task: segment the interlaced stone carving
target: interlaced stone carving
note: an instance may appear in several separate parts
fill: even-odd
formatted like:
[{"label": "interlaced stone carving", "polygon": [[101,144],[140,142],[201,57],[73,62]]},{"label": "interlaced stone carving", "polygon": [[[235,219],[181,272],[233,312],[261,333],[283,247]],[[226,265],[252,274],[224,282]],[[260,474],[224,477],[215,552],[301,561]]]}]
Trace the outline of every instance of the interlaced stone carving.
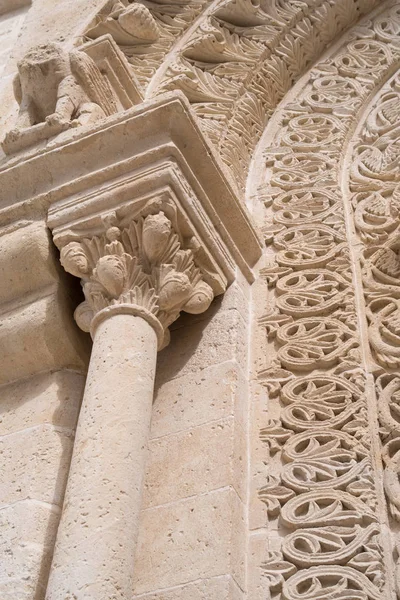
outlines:
[{"label": "interlaced stone carving", "polygon": [[[400,279],[399,244],[400,219],[399,211],[400,109],[400,87],[398,71],[382,88],[366,112],[360,132],[354,139],[351,157],[351,168],[349,184],[354,212],[354,223],[363,247],[362,258],[362,282],[366,307],[371,358],[375,378],[375,395],[378,400],[378,410],[384,469],[384,489],[388,507],[389,519],[400,520],[399,484],[400,468],[400,434],[398,405],[399,379],[393,371],[400,366],[400,328],[399,283]],[[390,19],[381,18],[378,25],[379,36],[383,41],[399,32],[399,12],[397,8],[392,10]],[[398,536],[394,534],[394,544],[398,544]]]},{"label": "interlaced stone carving", "polygon": [[197,314],[207,310],[214,296],[213,290],[203,279],[200,269],[196,267],[192,250],[183,248],[178,235],[174,230],[171,222],[163,212],[157,212],[131,221],[128,227],[121,229],[107,219],[107,229],[103,235],[69,242],[61,248],[61,263],[66,270],[82,280],[85,301],[79,305],[75,312],[75,317],[78,324],[83,331],[90,331],[93,326],[93,321],[107,311],[128,311],[142,316],[154,326],[161,346],[168,344],[168,326],[177,319],[181,311]]},{"label": "interlaced stone carving", "polygon": [[[349,130],[355,130],[360,110],[400,63],[400,53],[397,39],[398,5],[352,29],[349,40],[324,62],[317,65],[297,93],[296,100],[286,104],[275,121],[267,150],[263,148],[265,170],[255,196],[265,207],[267,221],[263,229],[269,249],[267,263],[260,274],[268,282],[268,311],[258,321],[267,333],[267,364],[259,373],[259,380],[268,389],[270,419],[259,432],[267,454],[268,475],[258,490],[258,498],[265,506],[271,522],[271,545],[262,568],[271,595],[282,598],[378,598],[383,593],[392,598],[385,568],[393,563],[388,539],[382,537],[383,491],[379,474],[380,462],[376,399],[371,396],[371,374],[398,368],[400,337],[398,231],[398,128],[399,102],[396,76],[386,84],[376,105],[368,112],[349,170],[356,226],[363,241],[367,243],[360,266],[351,265],[355,249],[349,237],[352,228],[341,188],[343,147]],[[381,436],[386,445],[383,454],[385,469],[384,485],[392,516],[399,518],[400,432],[398,414],[399,379],[393,374],[378,381]],[[360,333],[360,320],[368,315],[370,344],[375,361],[366,362],[365,336]],[[354,293],[354,281],[361,269],[365,283],[366,309]],[[275,539],[273,531],[280,527],[281,537]]]},{"label": "interlaced stone carving", "polygon": [[[378,0],[334,0],[309,0],[305,2],[282,0],[266,3],[251,0],[224,0],[220,2],[177,0],[158,0],[141,4],[127,0],[109,0],[85,33],[90,39],[109,32],[128,58],[149,97],[171,90],[179,89],[185,93],[199,117],[203,128],[217,148],[239,184],[243,184],[253,151],[261,136],[268,118],[302,72],[350,24],[379,4]],[[315,89],[310,90],[310,103],[325,112],[324,105],[333,114],[345,108],[348,99],[358,103],[359,91],[358,83],[349,79],[359,69],[377,71],[387,58],[385,43],[394,36],[382,21],[380,30],[383,40],[358,40],[353,43],[351,59],[338,60],[337,77],[325,72],[326,79],[315,83]],[[311,141],[305,141],[306,150],[315,150]],[[318,135],[329,125],[324,125]],[[336,93],[336,104],[332,105]]]}]

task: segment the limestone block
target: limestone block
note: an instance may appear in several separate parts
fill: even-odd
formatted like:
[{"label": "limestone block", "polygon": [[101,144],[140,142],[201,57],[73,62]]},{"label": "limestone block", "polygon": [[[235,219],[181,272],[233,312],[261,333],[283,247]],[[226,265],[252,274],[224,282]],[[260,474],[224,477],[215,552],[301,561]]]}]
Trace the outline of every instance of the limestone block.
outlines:
[{"label": "limestone block", "polygon": [[47,229],[43,221],[26,224],[22,222],[16,227],[4,228],[0,233],[0,304],[16,299],[23,301],[24,296],[56,283],[59,279],[59,270],[56,266],[58,262],[54,256],[54,249]]},{"label": "limestone block", "polygon": [[220,600],[241,600],[244,596],[243,591],[239,588],[234,580],[229,576],[221,576],[208,579],[203,579],[183,586],[179,586],[169,589],[160,590],[156,592],[152,592],[135,596],[135,600]]},{"label": "limestone block", "polygon": [[143,503],[145,507],[163,504],[231,485],[235,488],[238,494],[243,498],[244,479],[243,475],[244,449],[244,434],[241,428],[236,425],[233,416],[216,422],[209,423],[180,433],[152,440],[149,446],[148,468],[145,483],[145,491]]},{"label": "limestone block", "polygon": [[58,430],[51,426],[43,425],[0,437],[1,476],[0,495],[0,506],[6,505],[30,498],[38,500],[51,504],[61,505],[63,498],[73,445],[73,434],[67,430]]},{"label": "limestone block", "polygon": [[[193,374],[189,374],[169,380],[167,368],[161,373],[159,368],[157,373],[155,399],[153,407],[151,437],[156,438],[200,425],[207,422],[221,419],[230,415],[235,415],[243,424],[245,420],[244,408],[247,396],[247,386],[246,377],[235,361],[228,361],[223,363],[210,366]],[[171,351],[170,347],[165,353]]]},{"label": "limestone block", "polygon": [[82,374],[70,371],[60,371],[53,373],[45,373],[7,385],[0,386],[0,436],[46,423],[71,430],[75,428],[84,387],[85,379]]},{"label": "limestone block", "polygon": [[15,309],[3,315],[0,330],[0,355],[2,359],[0,366],[0,384],[5,383],[43,371],[65,367],[75,368],[81,370],[85,368],[89,348],[88,341],[79,331],[72,319],[72,310],[62,291],[40,299],[23,308]]},{"label": "limestone block", "polygon": [[0,596],[2,600],[30,600],[44,597],[47,578],[51,560],[52,546],[59,519],[59,509],[33,500],[26,500],[0,509],[0,528],[1,532],[0,541]]},{"label": "limestone block", "polygon": [[[215,576],[231,574],[239,584],[243,586],[243,561],[244,535],[243,506],[233,488],[226,488],[214,492],[166,505],[148,509],[143,511],[136,557],[136,579],[134,589],[136,594],[178,585],[202,578],[210,578]],[[237,545],[239,536],[241,544]]]},{"label": "limestone block", "polygon": [[236,359],[242,369],[246,369],[247,359],[247,331],[246,326],[238,311],[233,310],[220,311],[209,320],[204,320],[171,333],[171,345],[160,353],[158,363],[159,378],[166,378],[167,374],[170,379],[191,373],[195,373],[207,367],[230,360]]},{"label": "limestone block", "polygon": [[249,318],[250,300],[250,293],[251,287],[247,281],[244,278],[237,268],[237,280],[230,285],[220,300],[221,304],[220,309],[221,311],[234,309],[239,312],[245,322],[248,322]]},{"label": "limestone block", "polygon": [[256,531],[250,532],[248,546],[247,561],[248,559],[248,572],[252,574],[248,579],[248,584],[249,586],[248,593],[250,600],[265,600],[266,596],[266,577],[262,567],[265,561],[265,557],[270,547],[271,532],[266,528]]}]

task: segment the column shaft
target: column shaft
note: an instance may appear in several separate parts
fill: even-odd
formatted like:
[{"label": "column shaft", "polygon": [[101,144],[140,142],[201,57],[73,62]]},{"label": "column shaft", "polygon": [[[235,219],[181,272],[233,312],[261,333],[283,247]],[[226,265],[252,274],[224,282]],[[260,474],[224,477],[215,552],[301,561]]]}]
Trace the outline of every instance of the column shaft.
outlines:
[{"label": "column shaft", "polygon": [[135,548],[139,519],[148,438],[151,416],[157,348],[156,334],[148,322],[138,316],[116,314],[100,323],[96,331],[83,402],[79,419],[69,478],[48,586],[46,600],[129,600],[133,595],[132,586]]}]

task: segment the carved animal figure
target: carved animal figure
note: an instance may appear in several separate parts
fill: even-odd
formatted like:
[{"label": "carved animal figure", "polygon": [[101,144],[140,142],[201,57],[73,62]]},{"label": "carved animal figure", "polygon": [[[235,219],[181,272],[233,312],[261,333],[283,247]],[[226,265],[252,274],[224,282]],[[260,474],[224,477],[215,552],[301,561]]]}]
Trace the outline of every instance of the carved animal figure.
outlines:
[{"label": "carved animal figure", "polygon": [[[28,145],[52,136],[69,127],[90,123],[116,112],[117,108],[111,89],[93,60],[83,52],[78,50],[67,52],[58,44],[50,43],[32,48],[18,64],[18,73],[14,82],[14,92],[20,108],[15,128],[9,131],[4,141],[5,151],[25,135]],[[44,126],[32,129],[40,123]]]}]

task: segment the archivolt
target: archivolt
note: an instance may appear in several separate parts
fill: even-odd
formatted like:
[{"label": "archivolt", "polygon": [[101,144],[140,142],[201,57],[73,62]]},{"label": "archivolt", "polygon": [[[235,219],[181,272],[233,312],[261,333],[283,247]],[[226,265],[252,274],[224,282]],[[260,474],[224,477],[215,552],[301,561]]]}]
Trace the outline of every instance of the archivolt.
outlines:
[{"label": "archivolt", "polygon": [[150,81],[146,96],[153,96],[168,90],[180,89],[185,93],[201,120],[202,126],[219,151],[222,158],[229,167],[239,185],[243,184],[252,154],[268,119],[284,96],[307,67],[319,58],[328,45],[361,16],[379,4],[379,0],[277,0],[262,3],[257,0],[225,0],[212,3],[175,43]]},{"label": "archivolt", "polygon": [[[258,322],[269,338],[264,351],[265,366],[257,380],[269,390],[269,412],[277,418],[265,423],[261,431],[264,452],[252,459],[270,467],[258,495],[271,521],[278,519],[281,535],[275,536],[276,525],[269,531],[270,554],[266,554],[261,570],[272,594],[279,593],[286,600],[305,598],[338,598],[350,595],[359,598],[394,598],[393,551],[398,541],[391,516],[399,520],[399,457],[398,380],[400,295],[398,283],[399,177],[400,86],[397,72],[400,67],[400,3],[391,1],[359,23],[324,61],[316,65],[296,87],[271,120],[258,147],[249,190],[264,208],[264,235],[271,249],[260,276],[268,283],[267,311]],[[382,453],[385,465],[385,491],[381,483]]]}]

